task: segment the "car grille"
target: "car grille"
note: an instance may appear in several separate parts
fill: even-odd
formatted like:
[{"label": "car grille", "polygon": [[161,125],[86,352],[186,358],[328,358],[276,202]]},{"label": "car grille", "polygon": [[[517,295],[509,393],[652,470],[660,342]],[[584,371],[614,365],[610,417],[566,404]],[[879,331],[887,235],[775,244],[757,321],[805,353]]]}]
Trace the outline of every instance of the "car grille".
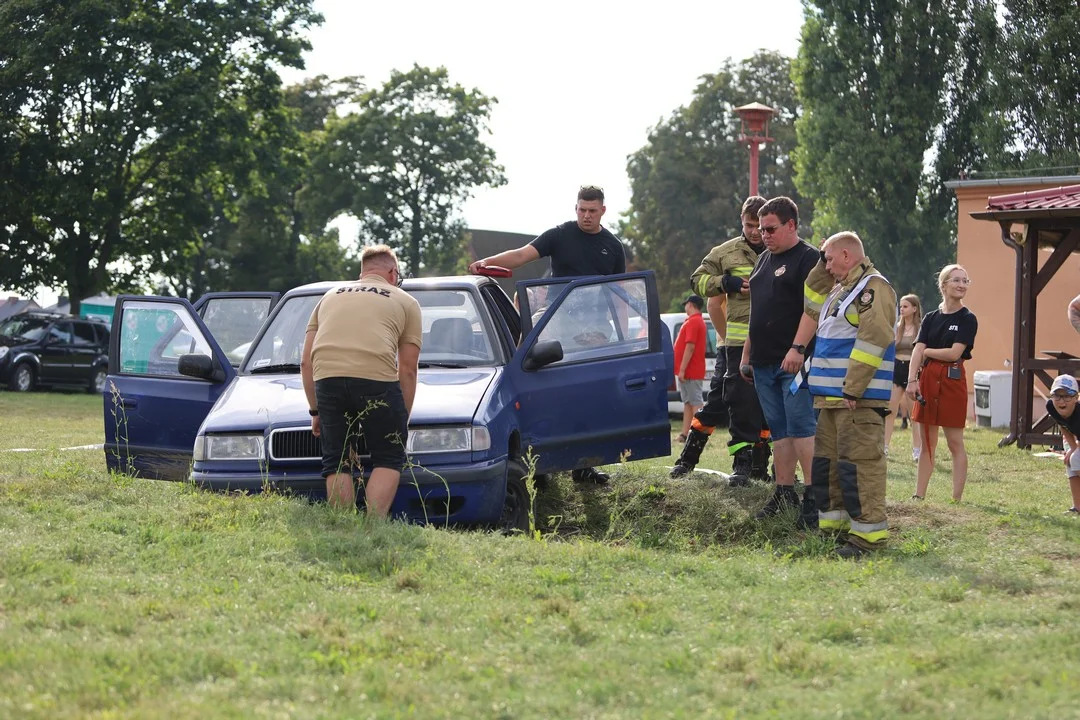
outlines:
[{"label": "car grille", "polygon": [[320,439],[313,435],[310,427],[304,428],[273,430],[270,435],[270,460],[321,460],[322,456]]},{"label": "car grille", "polygon": [[[321,461],[322,456],[321,440],[313,435],[310,427],[272,430],[270,434],[270,460],[310,460]],[[363,457],[367,455],[365,443],[361,435],[356,444],[359,456]]]}]

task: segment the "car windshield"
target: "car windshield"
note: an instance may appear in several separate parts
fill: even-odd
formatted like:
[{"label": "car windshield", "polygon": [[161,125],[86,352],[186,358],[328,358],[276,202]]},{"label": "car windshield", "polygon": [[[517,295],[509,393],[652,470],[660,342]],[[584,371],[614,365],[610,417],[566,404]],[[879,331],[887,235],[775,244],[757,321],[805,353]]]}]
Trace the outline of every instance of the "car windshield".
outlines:
[{"label": "car windshield", "polygon": [[27,317],[13,317],[0,324],[0,335],[31,341],[39,340],[45,334],[49,321],[39,318]]},{"label": "car windshield", "polygon": [[[416,289],[409,291],[421,306],[423,338],[419,362],[422,367],[444,366],[457,367],[489,366],[496,363],[495,345],[492,341],[493,332],[478,307],[475,294],[467,290]],[[298,373],[308,319],[323,295],[298,295],[284,300],[248,358],[243,371],[250,373],[269,372]]]}]

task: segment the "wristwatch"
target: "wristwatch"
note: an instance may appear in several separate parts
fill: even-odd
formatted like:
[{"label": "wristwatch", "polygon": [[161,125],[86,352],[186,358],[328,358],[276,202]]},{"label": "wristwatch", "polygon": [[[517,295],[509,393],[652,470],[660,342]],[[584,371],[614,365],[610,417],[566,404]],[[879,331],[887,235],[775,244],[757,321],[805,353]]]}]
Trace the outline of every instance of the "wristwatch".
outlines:
[{"label": "wristwatch", "polygon": [[319,411],[316,409],[309,409],[309,415],[312,417],[316,417],[319,415]]},{"label": "wristwatch", "polygon": [[806,345],[800,344],[792,344],[790,348],[795,350],[802,355],[806,355]]}]

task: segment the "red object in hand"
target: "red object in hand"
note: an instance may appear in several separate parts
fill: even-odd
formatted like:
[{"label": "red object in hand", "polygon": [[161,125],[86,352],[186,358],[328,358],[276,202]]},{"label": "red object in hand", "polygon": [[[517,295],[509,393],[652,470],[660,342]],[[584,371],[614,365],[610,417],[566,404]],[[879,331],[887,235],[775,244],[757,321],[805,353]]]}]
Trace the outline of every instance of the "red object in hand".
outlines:
[{"label": "red object in hand", "polygon": [[501,266],[487,265],[478,268],[475,274],[483,276],[501,278],[512,277],[512,270]]}]

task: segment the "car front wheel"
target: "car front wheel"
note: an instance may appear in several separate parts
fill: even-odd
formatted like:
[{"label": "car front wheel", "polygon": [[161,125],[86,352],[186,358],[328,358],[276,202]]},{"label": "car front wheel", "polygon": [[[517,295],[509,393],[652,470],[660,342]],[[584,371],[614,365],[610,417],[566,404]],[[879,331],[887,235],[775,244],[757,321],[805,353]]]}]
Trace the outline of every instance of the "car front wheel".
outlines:
[{"label": "car front wheel", "polygon": [[28,363],[23,362],[13,369],[8,385],[10,390],[18,392],[27,392],[33,389],[35,382],[35,374],[33,369]]},{"label": "car front wheel", "polygon": [[505,498],[499,527],[505,532],[522,532],[527,533],[529,530],[530,512],[535,509],[531,502],[525,479],[527,471],[523,463],[518,460],[509,460],[507,465]]},{"label": "car front wheel", "polygon": [[98,367],[93,369],[92,375],[88,385],[87,391],[92,394],[100,394],[104,391],[107,375],[107,369],[103,367]]}]

